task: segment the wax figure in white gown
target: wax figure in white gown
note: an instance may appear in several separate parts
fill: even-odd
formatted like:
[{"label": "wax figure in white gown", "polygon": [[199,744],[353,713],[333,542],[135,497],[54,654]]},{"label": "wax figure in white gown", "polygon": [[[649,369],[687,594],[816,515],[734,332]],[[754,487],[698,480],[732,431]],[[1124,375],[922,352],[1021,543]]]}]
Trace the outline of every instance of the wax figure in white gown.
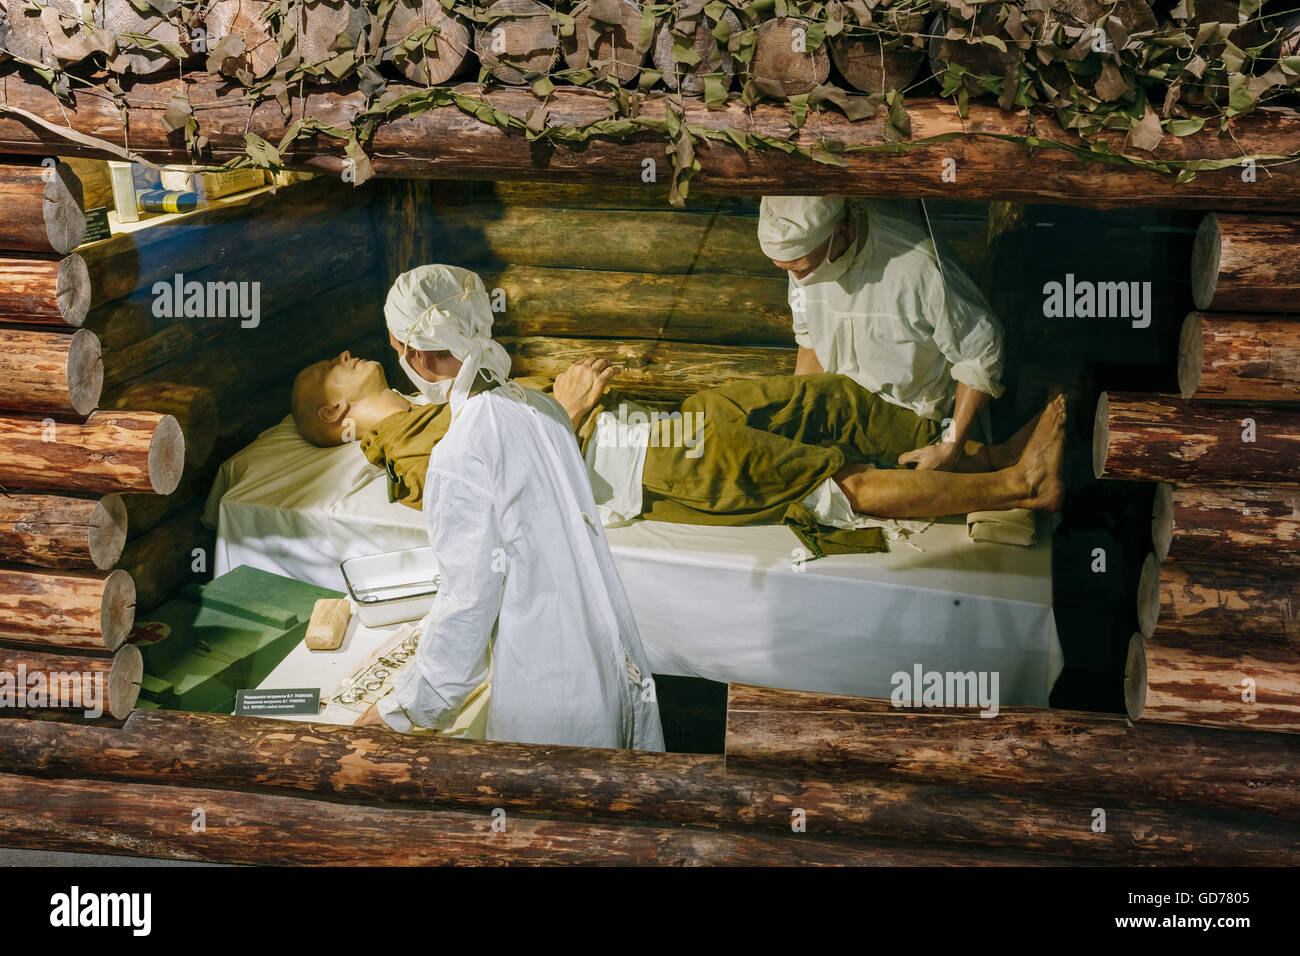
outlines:
[{"label": "wax figure in white gown", "polygon": [[[431,454],[424,494],[425,521],[440,570],[440,585],[425,623],[415,663],[379,703],[379,713],[394,730],[449,727],[467,696],[487,677],[491,683],[487,739],[567,745],[663,750],[663,736],[647,659],[600,521],[584,464],[567,414],[551,396],[507,384],[468,395],[478,374],[506,384],[510,359],[490,337],[492,313],[479,276],[457,267],[424,266],[398,277],[384,309],[390,330],[401,344],[427,351],[448,350],[464,364],[449,390],[454,422]],[[415,385],[434,401],[447,395],[445,386],[426,381],[402,360]]]}]

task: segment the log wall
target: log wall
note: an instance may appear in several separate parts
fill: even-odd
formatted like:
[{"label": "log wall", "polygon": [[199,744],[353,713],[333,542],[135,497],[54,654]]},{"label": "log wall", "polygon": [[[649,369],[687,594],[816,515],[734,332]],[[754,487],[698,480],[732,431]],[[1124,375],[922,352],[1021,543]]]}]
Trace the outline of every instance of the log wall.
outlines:
[{"label": "log wall", "polygon": [[[222,201],[187,216],[168,218],[77,247],[84,226],[79,181],[67,166],[0,165],[0,191],[17,214],[0,233],[0,484],[0,638],[31,650],[107,651],[121,643],[135,616],[168,600],[182,585],[211,577],[214,533],[201,522],[202,507],[220,462],[288,413],[289,386],[300,367],[348,348],[385,343],[377,309],[387,281],[383,233],[410,233],[410,227],[371,213],[391,187],[380,183],[359,190],[329,177]],[[115,696],[117,714],[138,688],[138,674]],[[196,282],[204,291],[187,313],[183,303]],[[208,285],[221,286],[222,298],[208,296]]]},{"label": "log wall", "polygon": [[[744,378],[793,372],[795,351],[785,275],[763,256],[756,238],[758,201],[711,194],[693,194],[683,211],[666,208],[663,187],[589,188],[498,183],[436,186],[427,228],[433,249],[456,249],[456,262],[480,273],[488,289],[500,295],[495,331],[513,355],[515,373],[554,376],[577,359],[600,354],[624,369],[615,383],[621,392],[640,400],[671,402],[697,390]],[[930,203],[931,224],[945,254],[981,284],[988,280],[986,209],[962,203]],[[919,205],[897,204],[921,216]]]},{"label": "log wall", "polygon": [[1300,246],[1300,227],[1294,219],[1209,213],[1201,219],[1189,257],[1191,291],[1197,308],[1182,322],[1176,365],[1179,396],[1136,393],[1101,393],[1094,422],[1094,467],[1098,477],[1161,482],[1154,490],[1151,523],[1152,554],[1144,561],[1137,587],[1137,632],[1129,645],[1129,714],[1149,720],[1300,734],[1300,539],[1300,337],[1293,314]]}]

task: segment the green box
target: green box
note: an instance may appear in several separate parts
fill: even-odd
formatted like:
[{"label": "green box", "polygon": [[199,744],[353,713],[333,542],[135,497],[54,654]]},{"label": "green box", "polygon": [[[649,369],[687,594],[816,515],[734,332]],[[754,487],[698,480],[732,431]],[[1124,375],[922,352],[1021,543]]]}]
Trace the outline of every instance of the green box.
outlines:
[{"label": "green box", "polygon": [[342,593],[246,566],[240,566],[206,585],[187,585],[176,598],[152,612],[147,619],[138,620],[129,640],[139,648],[145,661],[139,707],[229,714],[234,709],[236,690],[257,687],[303,638],[316,600],[342,597]]}]

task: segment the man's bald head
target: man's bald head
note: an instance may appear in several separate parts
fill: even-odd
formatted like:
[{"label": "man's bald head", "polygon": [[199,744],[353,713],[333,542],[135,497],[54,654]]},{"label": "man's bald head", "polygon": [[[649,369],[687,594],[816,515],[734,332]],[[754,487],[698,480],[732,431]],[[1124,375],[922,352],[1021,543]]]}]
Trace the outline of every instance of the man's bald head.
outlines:
[{"label": "man's bald head", "polygon": [[382,367],[378,362],[363,360],[345,351],[332,359],[318,362],[304,369],[296,376],[291,393],[291,410],[298,433],[315,445],[323,447],[336,446],[357,438],[404,401],[388,388]]}]

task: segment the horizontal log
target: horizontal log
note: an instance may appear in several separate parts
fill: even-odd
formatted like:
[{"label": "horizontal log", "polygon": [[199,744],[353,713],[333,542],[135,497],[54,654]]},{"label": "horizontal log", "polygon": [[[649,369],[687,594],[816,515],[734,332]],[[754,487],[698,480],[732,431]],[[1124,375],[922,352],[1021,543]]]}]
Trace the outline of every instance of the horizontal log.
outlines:
[{"label": "horizontal log", "polygon": [[105,385],[111,395],[118,388],[127,385],[153,370],[193,353],[200,345],[200,340],[194,328],[182,321],[164,327],[129,345],[115,348],[106,348],[104,357]]},{"label": "horizontal log", "polygon": [[[80,251],[90,274],[93,308],[138,293],[152,301],[155,282],[173,282],[176,274],[212,279],[266,280],[275,274],[268,266],[267,249],[302,247],[304,242],[340,233],[340,243],[358,232],[360,211],[368,208],[367,192],[324,177],[286,187],[219,200],[217,204],[96,243]],[[252,277],[231,273],[252,263]],[[278,253],[276,258],[292,265],[292,255]],[[102,334],[107,347],[112,343],[111,335]]]},{"label": "horizontal log", "polygon": [[63,329],[80,327],[86,316],[91,300],[90,276],[85,261],[76,253],[60,259],[35,259],[0,256],[0,323],[18,323],[48,325]]},{"label": "horizontal log", "polygon": [[[107,357],[110,388],[136,375],[122,376],[121,368],[133,366],[148,356],[141,343],[153,338],[158,343],[178,342],[168,332],[182,325],[187,339],[200,344],[224,335],[258,336],[260,328],[303,313],[307,302],[319,300],[324,293],[342,289],[370,273],[374,266],[373,234],[365,220],[354,216],[352,222],[322,229],[318,223],[300,224],[298,238],[268,244],[250,236],[246,252],[226,255],[220,260],[191,272],[178,269],[160,284],[91,310],[85,326],[101,332]],[[178,297],[175,275],[183,276]],[[312,248],[313,255],[302,255],[303,248]],[[189,303],[189,315],[180,309]]]},{"label": "horizontal log", "polygon": [[180,427],[173,417],[149,412],[119,412],[97,411],[82,423],[68,423],[28,418],[0,417],[0,446],[6,449],[0,460],[0,485],[32,488],[100,492],[135,491],[168,494],[177,486],[184,463],[184,443]]},{"label": "horizontal log", "polygon": [[887,781],[795,780],[729,773],[721,756],[674,754],[411,737],[381,729],[161,711],[136,711],[119,733],[83,728],[15,727],[0,721],[0,745],[4,770],[45,776],[82,777],[239,790],[265,790],[483,814],[502,807],[515,821],[543,816],[644,824],[651,823],[789,833],[792,808],[806,811],[807,838],[838,836],[854,840],[888,839],[930,845],[992,846],[1077,859],[1284,861],[1298,855],[1295,823],[1209,809],[1107,802],[1107,833],[1091,832],[1093,799],[1035,797]]},{"label": "horizontal log", "polygon": [[40,255],[66,255],[82,243],[86,230],[81,183],[66,163],[57,163],[53,166],[0,164],[0,206],[6,214],[0,221],[0,249]]},{"label": "horizontal log", "polygon": [[[200,348],[191,340],[172,361],[157,365],[146,374],[149,380],[183,382],[209,389],[223,415],[227,407],[276,381],[291,380],[295,373],[312,362],[355,347],[362,336],[384,327],[380,308],[387,290],[380,288],[371,273],[338,288],[329,290],[300,303],[298,309],[276,316],[254,329],[235,328],[230,334],[204,342]],[[106,355],[106,377],[116,377],[115,356]],[[330,322],[322,328],[321,314],[329,314]],[[157,356],[153,354],[138,364],[149,364]]]},{"label": "horizontal log", "polygon": [[1227,642],[1205,642],[1190,646],[1175,646],[1142,641],[1147,686],[1143,704],[1136,716],[1144,720],[1230,729],[1295,734],[1300,733],[1300,665],[1293,650],[1274,652],[1254,649],[1247,653]]},{"label": "horizontal log", "polygon": [[116,495],[80,498],[51,495],[0,494],[0,561],[15,562],[57,569],[95,568],[105,570],[114,567],[121,555],[127,532],[127,513],[122,498]]},{"label": "horizontal log", "polygon": [[[111,657],[41,652],[0,646],[0,675],[8,676],[15,698],[20,690],[24,691],[23,703],[5,703],[6,707],[14,706],[83,711],[93,718],[101,715],[95,711],[105,712],[119,720],[125,719],[134,707],[138,698],[143,669],[142,654],[133,644],[120,646]],[[39,706],[25,693],[37,683],[41,686],[42,700]]]},{"label": "horizontal log", "polygon": [[737,343],[794,347],[791,312],[787,303],[785,280],[715,275],[664,276],[632,272],[539,268],[512,265],[498,270],[487,268],[479,271],[487,288],[504,292],[504,311],[497,316],[493,331],[498,335],[532,335],[659,339],[690,343]]},{"label": "horizontal log", "polygon": [[[204,501],[222,461],[221,456],[212,456],[202,465],[187,469],[176,489],[170,495],[123,495],[122,499],[128,518],[128,526],[133,538],[141,537],[167,520],[179,514],[197,501]],[[265,408],[268,424],[255,431],[253,436],[281,419],[288,403],[285,399],[273,406]],[[223,429],[231,424],[223,417],[222,422]]]},{"label": "horizontal log", "polygon": [[[491,813],[442,812],[360,806],[287,796],[174,786],[165,787],[94,780],[44,779],[0,773],[0,799],[7,811],[0,818],[0,845],[252,865],[375,866],[603,865],[710,866],[842,865],[846,866],[1020,864],[1034,861],[1025,857],[896,845],[864,846],[792,836],[509,818],[503,831]],[[191,824],[196,806],[204,810],[205,829],[197,833]]]},{"label": "horizontal log", "polygon": [[500,341],[513,356],[512,375],[542,375],[554,378],[572,363],[592,356],[605,358],[620,369],[613,381],[614,387],[630,396],[666,401],[677,400],[704,388],[716,387],[733,381],[769,375],[793,374],[796,349],[701,345],[667,341],[576,338],[551,338],[534,336],[521,338],[501,337]]},{"label": "horizontal log", "polygon": [[1181,394],[1184,399],[1276,402],[1300,400],[1300,320],[1277,317],[1194,313],[1185,318],[1180,340],[1178,374]]},{"label": "horizontal log", "polygon": [[1300,244],[1300,223],[1294,221],[1208,213],[1201,222],[1195,238],[1192,255],[1192,288],[1196,308],[1203,310],[1257,312],[1295,312],[1300,298],[1300,258],[1296,255]]},{"label": "horizontal log", "polygon": [[1259,646],[1291,649],[1300,675],[1300,572],[1293,569],[1253,569],[1222,565],[1158,564],[1153,553],[1144,561],[1138,591],[1138,615],[1140,631],[1147,640],[1173,644],[1194,642],[1201,639],[1217,640],[1247,648]]},{"label": "horizontal log", "polygon": [[114,651],[122,642],[132,626],[135,596],[130,575],[120,569],[105,573],[86,571],[41,571],[0,565],[0,639],[27,645]]},{"label": "horizontal log", "polygon": [[1098,401],[1094,423],[1093,462],[1096,477],[1197,483],[1294,483],[1300,481],[1300,411],[1261,407],[1233,407],[1190,404],[1170,396],[1141,393],[1102,393]]},{"label": "horizontal log", "polygon": [[[616,212],[519,205],[507,199],[504,206],[490,209],[478,204],[439,209],[434,220],[433,238],[455,252],[456,262],[497,263],[513,268],[524,267],[601,270],[617,273],[688,274],[704,282],[707,274],[746,275],[780,280],[780,289],[765,289],[768,297],[786,306],[786,276],[763,255],[757,241],[757,219],[737,215],[697,216],[662,210],[620,210]],[[582,283],[582,276],[571,276],[570,282]],[[715,303],[711,310],[722,312]]]},{"label": "horizontal log", "polygon": [[[698,150],[700,188],[754,194],[774,192],[1050,202],[1084,206],[1249,209],[1271,212],[1300,208],[1300,173],[1293,162],[1275,164],[1255,182],[1243,184],[1237,168],[1199,172],[1193,181],[1176,185],[1172,174],[1123,165],[1097,166],[1056,148],[1030,151],[1006,138],[1031,136],[1075,144],[1078,134],[1063,130],[1049,112],[1005,112],[993,105],[972,103],[964,118],[953,103],[918,98],[906,106],[915,141],[951,135],[956,138],[909,148],[905,164],[888,144],[885,115],[855,122],[828,111],[796,133],[792,141],[806,147],[826,140],[849,146],[843,168],[813,162],[775,150],[744,151],[718,141]],[[649,130],[623,143],[596,139],[577,150],[561,145],[548,152],[520,134],[508,134],[452,108],[400,116],[380,125],[370,143],[377,176],[636,184],[641,181],[645,157],[663,154],[663,135]],[[365,105],[362,94],[310,87],[287,90],[289,120],[272,97],[249,109],[244,93],[205,74],[179,79],[143,78],[123,94],[131,115],[131,149],[156,162],[188,162],[183,141],[168,132],[162,118],[174,92],[189,96],[211,148],[204,160],[219,162],[244,154],[246,132],[278,144],[292,119],[308,115],[328,125],[347,129]],[[1215,127],[1187,137],[1167,136],[1149,158],[1174,161],[1286,154],[1300,150],[1300,127],[1292,110],[1267,106],[1233,120],[1233,137],[1221,137]],[[40,116],[58,116],[74,130],[121,142],[120,109],[106,91],[77,91],[72,106],[61,107],[49,89],[9,78],[7,103]],[[693,99],[685,104],[685,121],[703,131],[744,130],[781,140],[790,139],[789,112],[782,104],[749,108],[736,100],[715,111]],[[32,155],[109,155],[103,151],[63,141],[11,114],[0,114],[0,153]],[[595,91],[557,90],[547,104],[551,124],[580,126],[609,117],[609,96]],[[343,169],[343,142],[317,137],[286,148],[283,159],[290,168]],[[538,103],[529,90],[484,91],[473,83],[454,87],[521,118]],[[667,100],[653,95],[643,103],[642,115],[653,121],[664,118]],[[962,172],[957,185],[943,181],[944,159],[953,159]],[[1122,151],[1122,131],[1101,134],[1113,153]]]},{"label": "horizontal log", "polygon": [[130,574],[136,589],[136,615],[145,614],[169,600],[185,584],[203,582],[211,579],[214,562],[215,532],[204,527],[201,520],[205,500],[200,497],[179,513],[138,537],[128,540],[119,563],[120,568]]},{"label": "horizontal log", "polygon": [[139,381],[131,384],[115,394],[105,407],[113,410],[148,411],[168,415],[176,419],[183,435],[186,466],[197,466],[206,461],[212,452],[219,429],[217,405],[211,391],[205,387],[165,381]]},{"label": "horizontal log", "polygon": [[887,701],[731,684],[729,688],[726,733],[726,767],[732,772],[820,779],[869,778],[976,787],[1012,793],[1032,792],[1214,807],[1300,819],[1300,784],[1294,769],[1300,756],[1300,739],[1274,734],[1225,735],[1197,728],[1131,722],[1121,717],[1032,708],[1001,708],[995,718],[980,717],[978,709],[931,711],[900,710]]},{"label": "horizontal log", "polygon": [[82,328],[69,335],[57,332],[34,331],[0,326],[0,409],[35,415],[47,414],[83,417],[93,411],[99,402],[103,381],[103,365],[100,342],[93,332]]},{"label": "horizontal log", "polygon": [[[447,180],[431,182],[438,211],[451,209],[462,203],[483,204],[482,219],[489,220],[507,210],[522,206],[533,206],[556,211],[586,209],[666,211],[669,189],[666,183],[603,184],[593,189],[590,184],[574,183],[569,184],[519,181],[461,182]],[[725,196],[716,192],[692,189],[679,213],[739,215],[755,218],[759,199],[740,196]]]},{"label": "horizontal log", "polygon": [[1153,516],[1153,541],[1156,557],[1161,561],[1249,568],[1300,568],[1300,489],[1290,486],[1173,486],[1163,483],[1157,490]]}]

